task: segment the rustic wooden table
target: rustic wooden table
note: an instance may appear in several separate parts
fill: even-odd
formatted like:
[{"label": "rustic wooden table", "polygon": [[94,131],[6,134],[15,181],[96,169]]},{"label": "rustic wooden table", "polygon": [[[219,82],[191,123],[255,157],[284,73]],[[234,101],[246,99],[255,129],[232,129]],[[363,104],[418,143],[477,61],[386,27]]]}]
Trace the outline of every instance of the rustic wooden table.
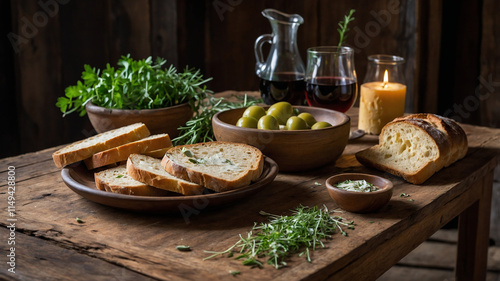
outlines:
[{"label": "rustic wooden table", "polygon": [[[6,179],[9,169],[15,172],[15,193],[9,198],[8,181],[3,181],[0,199],[4,212],[0,230],[4,251],[0,278],[20,280],[231,280],[235,278],[243,280],[374,280],[453,218],[459,216],[459,239],[456,272],[457,280],[485,280],[493,170],[497,164],[500,151],[500,130],[464,125],[469,141],[469,152],[464,159],[441,171],[420,186],[405,183],[399,178],[363,167],[355,159],[353,153],[377,143],[377,136],[365,136],[349,143],[342,156],[336,163],[317,170],[295,174],[280,173],[272,183],[258,193],[235,204],[214,210],[198,209],[190,215],[134,213],[93,203],[72,192],[61,179],[60,172],[53,164],[51,155],[58,147],[0,160],[1,177]],[[245,235],[254,225],[267,219],[258,214],[261,210],[276,214],[289,214],[289,210],[299,205],[336,207],[328,195],[324,183],[328,177],[341,172],[364,172],[382,175],[395,183],[395,192],[388,206],[376,213],[363,215],[346,212],[340,215],[356,223],[355,230],[347,230],[348,237],[337,234],[326,243],[327,248],[313,251],[311,264],[302,257],[292,256],[286,268],[277,270],[267,265],[260,269],[247,267],[232,258],[220,257],[204,261],[205,250],[219,251],[227,248],[237,241],[239,233]],[[10,218],[5,205],[15,201],[15,214]],[[175,249],[177,245],[190,245],[193,251],[183,253]],[[349,111],[354,129],[357,124],[356,110]],[[234,278],[229,271],[241,271]],[[411,197],[400,197],[401,193],[408,193]],[[13,264],[15,273],[8,271]],[[14,259],[15,264],[5,263]]]}]

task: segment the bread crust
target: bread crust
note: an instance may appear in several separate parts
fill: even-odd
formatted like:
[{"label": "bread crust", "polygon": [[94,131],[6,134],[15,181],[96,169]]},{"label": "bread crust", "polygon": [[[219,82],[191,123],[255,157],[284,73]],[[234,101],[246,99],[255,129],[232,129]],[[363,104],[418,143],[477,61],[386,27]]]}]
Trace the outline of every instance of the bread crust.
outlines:
[{"label": "bread crust", "polygon": [[[58,168],[61,168],[70,164],[89,158],[94,154],[102,151],[134,141],[147,137],[151,134],[148,129],[143,123],[137,123],[129,126],[136,126],[133,130],[114,136],[106,136],[112,134],[112,132],[123,128],[117,129],[96,135],[83,140],[72,143],[52,154],[53,161]],[[103,138],[102,141],[89,146],[85,146],[81,148],[76,148],[78,146],[99,138]],[[107,134],[105,137],[104,134]],[[70,148],[74,147],[74,149]]]},{"label": "bread crust", "polygon": [[[448,118],[432,114],[424,113],[420,113],[398,118],[384,126],[379,137],[380,144],[370,148],[356,153],[356,157],[360,163],[366,166],[378,169],[401,177],[407,181],[414,184],[422,184],[434,174],[443,168],[452,164],[466,155],[468,147],[467,137],[462,128],[454,121]],[[438,150],[438,155],[435,160],[427,163],[414,173],[405,172],[395,167],[389,166],[375,160],[376,156],[382,149],[383,142],[390,128],[398,123],[407,125],[423,131],[431,137]]]},{"label": "bread crust", "polygon": [[[167,172],[179,178],[202,185],[207,188],[218,192],[222,192],[239,188],[245,186],[250,185],[251,182],[259,178],[263,170],[264,162],[262,153],[257,148],[244,144],[225,142],[208,142],[198,144],[186,145],[174,147],[168,150],[162,160],[161,164]],[[224,144],[244,146],[247,148],[252,150],[259,155],[258,158],[255,169],[247,171],[235,180],[228,180],[208,173],[204,173],[178,163],[171,159],[170,155],[177,153],[181,153],[182,147],[184,147],[188,150],[195,146],[203,145],[204,146],[216,145],[219,144]]]},{"label": "bread crust", "polygon": [[452,164],[465,156],[468,150],[468,142],[467,137],[465,133],[461,127],[452,119],[441,116],[435,114],[425,113],[418,113],[395,119],[398,120],[424,120],[428,122],[445,134],[450,150],[443,159],[444,163],[444,168]]},{"label": "bread crust", "polygon": [[135,185],[126,186],[112,183],[101,178],[101,174],[106,172],[106,170],[99,172],[94,174],[94,178],[97,188],[104,191],[121,194],[141,196],[167,196],[172,194],[168,191],[160,189],[154,187],[143,183]]},{"label": "bread crust", "polygon": [[92,155],[92,157],[85,159],[84,162],[88,169],[93,169],[101,167],[122,161],[126,161],[129,156],[134,153],[140,154],[172,146],[170,138],[168,134],[161,134],[156,137],[151,135],[149,139],[140,139],[136,141],[131,142],[96,153]]},{"label": "bread crust", "polygon": [[127,171],[128,175],[136,180],[160,189],[162,189],[178,193],[185,195],[201,195],[204,189],[201,185],[189,182],[182,181],[171,178],[169,178],[141,169],[135,165],[133,159],[134,155],[131,155],[127,161]]}]

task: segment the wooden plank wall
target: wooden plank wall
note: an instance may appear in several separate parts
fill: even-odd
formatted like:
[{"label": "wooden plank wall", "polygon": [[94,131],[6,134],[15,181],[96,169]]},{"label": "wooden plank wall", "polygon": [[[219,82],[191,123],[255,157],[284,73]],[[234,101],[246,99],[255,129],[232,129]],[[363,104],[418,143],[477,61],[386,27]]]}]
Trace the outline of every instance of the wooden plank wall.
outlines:
[{"label": "wooden plank wall", "polygon": [[480,106],[476,109],[480,114],[480,124],[492,127],[500,127],[500,115],[499,111],[500,105],[500,21],[497,17],[500,13],[500,2],[495,0],[483,0],[482,15],[482,37],[480,55],[480,69],[479,84],[476,84],[477,89],[474,93],[474,97],[477,97],[480,102]]},{"label": "wooden plank wall", "polygon": [[[305,62],[307,47],[318,45],[334,45],[338,42],[337,23],[350,8],[358,10],[346,43],[356,49],[355,62],[359,81],[363,80],[366,67],[366,57],[371,54],[384,53],[404,56],[407,61],[405,70],[408,87],[407,110],[411,112],[423,111],[443,114],[455,104],[476,105],[470,96],[480,84],[480,78],[486,81],[499,81],[499,50],[500,26],[495,19],[500,10],[500,5],[494,0],[475,1],[389,0],[362,1],[358,0],[317,0],[313,1],[293,0],[100,0],[75,1],[65,0],[12,0],[0,3],[1,29],[7,34],[0,45],[0,84],[2,88],[0,118],[10,121],[1,137],[3,146],[0,157],[32,151],[81,139],[94,133],[88,119],[72,115],[63,118],[55,106],[56,98],[64,94],[64,89],[78,80],[85,63],[101,68],[108,62],[114,65],[120,56],[129,53],[136,58],[161,56],[180,68],[187,66],[200,68],[206,76],[215,78],[209,86],[213,91],[234,90],[258,90],[258,79],[254,73],[255,61],[253,48],[255,40],[259,35],[272,32],[269,23],[260,13],[264,8],[274,8],[284,12],[301,14],[306,22],[299,27],[298,45]],[[495,109],[500,101],[496,85],[480,88],[483,97],[490,93],[462,122],[500,127]],[[8,34],[22,35],[25,40],[12,42]]]}]

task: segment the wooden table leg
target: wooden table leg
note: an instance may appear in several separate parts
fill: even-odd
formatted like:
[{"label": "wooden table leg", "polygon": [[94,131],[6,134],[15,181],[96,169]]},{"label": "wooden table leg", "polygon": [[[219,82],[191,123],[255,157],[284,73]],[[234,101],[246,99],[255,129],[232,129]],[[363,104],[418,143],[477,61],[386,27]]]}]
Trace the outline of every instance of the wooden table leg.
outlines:
[{"label": "wooden table leg", "polygon": [[481,194],[480,199],[464,211],[459,217],[459,225],[458,244],[457,257],[455,271],[455,276],[457,281],[464,280],[472,280],[477,281],[486,279],[487,261],[489,242],[489,233],[491,206],[491,201],[493,181],[493,171],[491,171],[481,179],[472,185],[481,189]]}]

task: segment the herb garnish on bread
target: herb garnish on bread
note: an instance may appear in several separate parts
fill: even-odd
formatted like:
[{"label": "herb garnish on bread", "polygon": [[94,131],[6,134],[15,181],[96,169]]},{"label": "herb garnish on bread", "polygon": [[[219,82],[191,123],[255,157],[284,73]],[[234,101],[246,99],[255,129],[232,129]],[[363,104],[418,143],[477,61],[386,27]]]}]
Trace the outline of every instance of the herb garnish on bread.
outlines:
[{"label": "herb garnish on bread", "polygon": [[178,146],[172,148],[167,151],[161,163],[165,170],[176,177],[199,184],[209,189],[220,192],[236,189],[248,185],[259,178],[263,170],[264,160],[263,155],[260,150],[252,146],[238,143],[222,142],[214,141],[216,142],[210,142]]}]

